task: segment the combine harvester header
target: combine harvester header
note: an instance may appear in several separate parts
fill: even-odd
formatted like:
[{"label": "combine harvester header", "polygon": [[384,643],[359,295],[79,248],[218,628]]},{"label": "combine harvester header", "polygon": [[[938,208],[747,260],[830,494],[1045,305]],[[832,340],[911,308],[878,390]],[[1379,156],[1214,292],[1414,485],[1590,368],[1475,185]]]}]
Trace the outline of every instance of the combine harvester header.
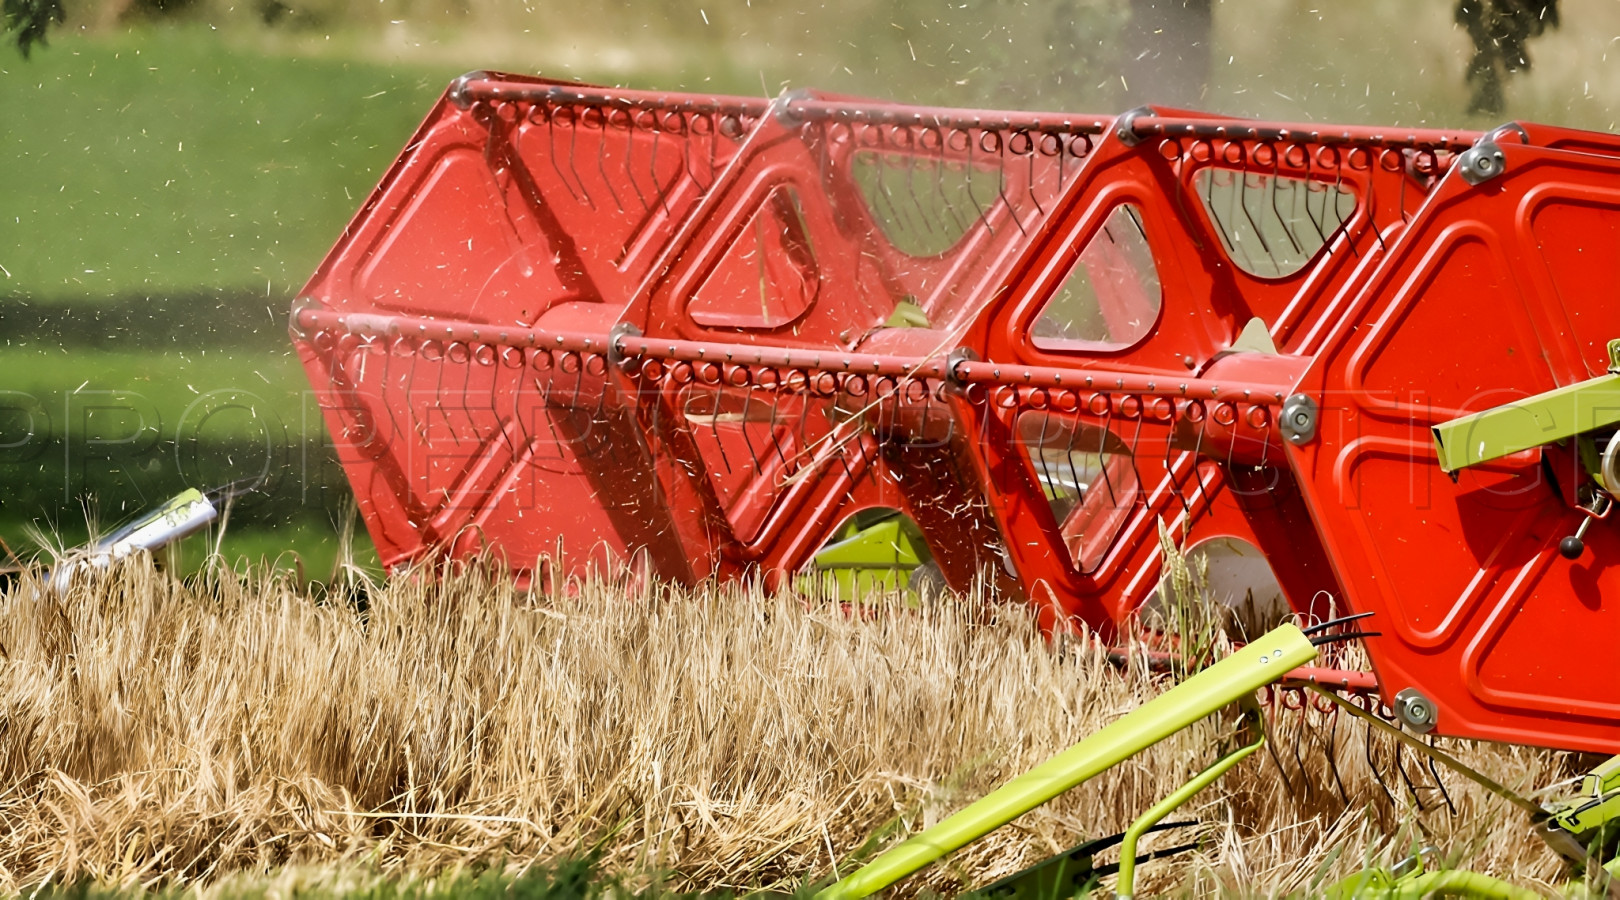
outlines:
[{"label": "combine harvester header", "polygon": [[1334,673],[1334,686],[1372,686],[1414,732],[1620,753],[1620,681],[1602,673],[1617,641],[1620,538],[1606,520],[1620,486],[1620,304],[1611,270],[1620,253],[1620,137],[1517,124],[1487,133],[1263,123],[1148,107],[1114,117],[913,107],[805,92],[761,99],[638,92],[475,72],[453,83],[302,293],[291,318],[294,337],[384,563],[494,551],[525,578],[629,566],[679,583],[760,575],[779,585],[871,516],[904,514],[905,558],[960,588],[982,575],[1004,596],[1036,604],[1048,630],[1083,625],[1108,638],[1130,627],[1160,581],[1159,522],[1196,544],[1238,538],[1262,552],[1291,607],[1307,620],[1370,613],[1372,673]]}]

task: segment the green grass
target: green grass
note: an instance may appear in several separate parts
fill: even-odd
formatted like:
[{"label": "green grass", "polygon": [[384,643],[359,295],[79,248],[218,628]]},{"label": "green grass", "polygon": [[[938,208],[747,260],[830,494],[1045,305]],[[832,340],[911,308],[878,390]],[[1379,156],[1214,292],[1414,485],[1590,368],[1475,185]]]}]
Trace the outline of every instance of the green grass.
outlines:
[{"label": "green grass", "polygon": [[[456,71],[434,66],[404,68],[321,59],[303,60],[245,52],[206,29],[193,27],[80,36],[62,33],[25,63],[7,47],[0,56],[0,264],[0,294],[49,299],[196,290],[200,287],[272,297],[278,307],[308,276]],[[207,322],[175,323],[206,334]]]},{"label": "green grass", "polygon": [[[0,387],[27,397],[13,397],[12,403],[35,401],[50,414],[54,435],[78,435],[95,420],[84,411],[107,403],[128,407],[140,422],[160,432],[164,439],[262,439],[272,432],[284,432],[290,437],[319,436],[319,411],[302,368],[290,345],[285,351],[256,353],[251,351],[195,352],[88,351],[71,348],[25,348],[0,351]],[[13,443],[22,437],[0,422],[0,443]],[[121,415],[108,428],[130,429],[137,419]]]}]

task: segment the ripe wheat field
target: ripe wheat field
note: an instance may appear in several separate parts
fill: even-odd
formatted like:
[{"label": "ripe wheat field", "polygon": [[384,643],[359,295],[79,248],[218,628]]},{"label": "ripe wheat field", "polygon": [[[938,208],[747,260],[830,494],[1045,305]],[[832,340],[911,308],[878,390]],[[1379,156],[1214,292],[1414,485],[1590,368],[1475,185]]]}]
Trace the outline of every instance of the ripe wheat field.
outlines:
[{"label": "ripe wheat field", "polygon": [[[415,570],[376,584],[310,590],[277,573],[213,566],[179,581],[140,557],[53,591],[46,572],[28,568],[0,592],[0,892],[89,885],[205,896],[342,894],[475,872],[515,873],[591,854],[607,894],[800,892],[851,868],[859,851],[930,823],[1166,689],[1168,677],[1108,663],[1104,650],[1081,635],[1055,643],[1042,636],[1023,608],[950,595],[914,608],[878,600],[861,616],[832,603],[731,585],[681,591],[662,585],[570,580],[550,594],[521,593],[496,571],[475,566]],[[1253,755],[1183,810],[1200,821],[1201,849],[1143,867],[1143,888],[1186,896],[1308,894],[1370,862],[1390,862],[1431,844],[1449,861],[1552,891],[1560,870],[1512,807],[1441,770],[1450,811],[1430,772],[1355,721],[1281,708],[1270,718],[1274,752]],[[1217,755],[1235,722],[1207,720],[899,886],[899,895],[948,894],[994,879],[1084,839],[1114,832]],[[1464,760],[1516,788],[1536,789],[1579,772],[1584,760],[1541,750],[1442,742]]]}]

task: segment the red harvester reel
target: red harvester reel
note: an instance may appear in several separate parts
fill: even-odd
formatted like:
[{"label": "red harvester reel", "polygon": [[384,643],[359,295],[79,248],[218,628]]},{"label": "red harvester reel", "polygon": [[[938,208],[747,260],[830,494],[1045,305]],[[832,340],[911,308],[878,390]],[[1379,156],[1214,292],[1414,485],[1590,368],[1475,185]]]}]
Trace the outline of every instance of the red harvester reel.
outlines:
[{"label": "red harvester reel", "polygon": [[1594,669],[1620,629],[1601,601],[1620,542],[1600,523],[1575,562],[1559,557],[1558,540],[1608,509],[1592,488],[1603,483],[1573,434],[1443,471],[1432,427],[1601,375],[1620,321],[1608,274],[1620,237],[1620,139],[1531,125],[1480,133],[1261,123],[1146,108],[1115,118],[903,106],[802,92],[773,100],[635,92],[479,73],[454,83],[307,286],[292,319],[295,338],[384,564],[491,549],[526,576],[546,557],[572,570],[633,565],[678,582],[799,571],[855,512],[888,507],[912,518],[950,584],[988,572],[1005,594],[1037,603],[1049,629],[1078,620],[1107,634],[1130,619],[1159,582],[1159,520],[1199,541],[1237,537],[1263,550],[1289,602],[1303,614],[1374,612],[1382,636],[1366,641],[1386,700],[1428,713],[1437,733],[1620,752],[1620,687]]}]

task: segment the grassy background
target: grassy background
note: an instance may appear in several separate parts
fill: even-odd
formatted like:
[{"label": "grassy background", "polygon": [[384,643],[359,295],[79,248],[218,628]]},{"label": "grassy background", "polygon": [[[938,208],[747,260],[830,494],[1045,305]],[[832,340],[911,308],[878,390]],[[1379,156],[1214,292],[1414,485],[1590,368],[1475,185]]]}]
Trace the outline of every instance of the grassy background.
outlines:
[{"label": "grassy background", "polygon": [[[448,81],[471,68],[505,69],[618,84],[759,94],[803,86],[910,101],[1108,111],[1127,103],[1114,40],[1128,14],[1125,0],[970,0],[943,4],[913,0],[844,0],[800,7],[676,0],[615,0],[574,8],[539,7],[522,0],[471,0],[432,7],[410,0],[298,0],[271,26],[262,21],[274,4],[192,0],[160,22],[139,14],[140,0],[69,2],[69,20],[29,61],[0,48],[0,393],[0,539],[26,545],[25,529],[43,523],[71,542],[86,534],[86,511],[110,523],[204,477],[224,480],[274,464],[276,489],[236,510],[226,553],[287,547],[307,557],[310,571],[330,568],[332,529],[347,495],[285,340],[285,312],[294,294]],[[1479,127],[1493,123],[1466,116],[1468,40],[1451,22],[1452,2],[1383,0],[1333,5],[1285,0],[1216,3],[1210,74],[1198,105],[1217,112],[1274,118]],[[1508,82],[1510,115],[1605,130],[1620,119],[1619,6],[1595,0],[1563,0],[1564,26],[1530,44],[1535,70]],[[199,454],[184,447],[186,413],[200,397],[251,396],[258,415],[215,416]],[[109,398],[127,408],[85,418],[85,406]]]}]

